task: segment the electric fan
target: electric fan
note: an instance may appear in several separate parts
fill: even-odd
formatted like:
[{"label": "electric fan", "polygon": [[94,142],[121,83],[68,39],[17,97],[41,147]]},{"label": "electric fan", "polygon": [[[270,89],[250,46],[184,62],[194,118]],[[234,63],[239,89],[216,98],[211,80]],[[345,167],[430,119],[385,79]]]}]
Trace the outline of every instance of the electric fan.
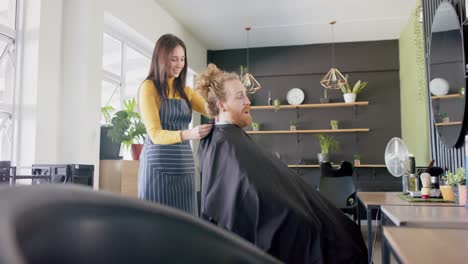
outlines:
[{"label": "electric fan", "polygon": [[406,161],[408,157],[409,153],[407,148],[403,141],[397,137],[393,137],[387,144],[385,151],[385,163],[388,170],[394,177],[400,177],[405,174],[406,170]]}]

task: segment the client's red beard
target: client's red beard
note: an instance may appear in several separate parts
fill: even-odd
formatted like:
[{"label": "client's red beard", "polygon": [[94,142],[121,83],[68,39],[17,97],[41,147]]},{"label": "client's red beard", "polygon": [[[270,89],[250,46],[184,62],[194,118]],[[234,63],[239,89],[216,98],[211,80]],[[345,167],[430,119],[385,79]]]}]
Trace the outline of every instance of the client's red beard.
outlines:
[{"label": "client's red beard", "polygon": [[250,114],[250,106],[247,106],[249,107],[245,107],[241,112],[230,112],[231,121],[235,124],[242,128],[246,127],[250,125],[252,121],[252,118]]}]

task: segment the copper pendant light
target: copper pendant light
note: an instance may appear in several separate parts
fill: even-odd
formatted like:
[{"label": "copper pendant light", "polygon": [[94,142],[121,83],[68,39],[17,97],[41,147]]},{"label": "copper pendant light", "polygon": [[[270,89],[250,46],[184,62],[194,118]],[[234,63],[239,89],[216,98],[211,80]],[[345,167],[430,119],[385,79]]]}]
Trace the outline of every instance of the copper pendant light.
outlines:
[{"label": "copper pendant light", "polygon": [[[338,89],[347,82],[347,80],[335,66],[334,68],[334,26],[336,23],[336,21],[332,21],[329,23],[332,27],[332,65],[331,69],[327,72],[323,78],[321,79],[320,84],[327,89]],[[325,92],[325,98],[327,97],[326,94],[326,89]]]},{"label": "copper pendant light", "polygon": [[247,37],[246,44],[247,48],[246,52],[247,56],[247,65],[246,70],[241,80],[242,84],[246,87],[247,93],[252,94],[256,93],[256,92],[262,88],[262,87],[252,74],[249,73],[250,68],[249,67],[249,32],[252,28],[249,26],[245,28]]}]

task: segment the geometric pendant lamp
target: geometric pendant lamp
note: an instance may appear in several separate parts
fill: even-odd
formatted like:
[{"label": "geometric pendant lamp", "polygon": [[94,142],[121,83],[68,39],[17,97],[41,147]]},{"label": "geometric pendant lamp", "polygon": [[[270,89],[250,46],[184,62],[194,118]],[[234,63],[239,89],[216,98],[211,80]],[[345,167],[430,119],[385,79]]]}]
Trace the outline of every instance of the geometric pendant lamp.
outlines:
[{"label": "geometric pendant lamp", "polygon": [[[334,68],[334,29],[333,27],[336,23],[336,21],[332,21],[329,23],[332,27],[332,64],[331,68],[320,81],[320,84],[327,89],[338,89],[347,82],[347,80],[335,66]],[[325,93],[326,95],[326,90]]]},{"label": "geometric pendant lamp", "polygon": [[262,87],[252,74],[249,73],[249,32],[252,28],[249,26],[245,28],[247,37],[246,40],[246,44],[247,48],[246,52],[247,56],[246,61],[247,59],[247,66],[245,72],[245,73],[242,77],[241,81],[244,86],[249,94],[253,94],[255,93],[262,88]]}]

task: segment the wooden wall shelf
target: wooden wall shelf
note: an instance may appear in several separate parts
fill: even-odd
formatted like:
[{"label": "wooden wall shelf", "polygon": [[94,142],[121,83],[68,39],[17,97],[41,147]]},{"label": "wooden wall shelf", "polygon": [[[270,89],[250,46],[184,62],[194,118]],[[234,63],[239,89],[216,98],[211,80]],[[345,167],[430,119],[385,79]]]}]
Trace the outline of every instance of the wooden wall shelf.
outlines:
[{"label": "wooden wall shelf", "polygon": [[294,131],[288,130],[280,130],[260,131],[246,131],[246,133],[251,134],[296,134],[317,133],[341,133],[362,132],[369,132],[371,128],[356,128],[352,129],[334,129],[336,130],[331,129],[327,129],[309,130],[292,130]]},{"label": "wooden wall shelf", "polygon": [[[358,168],[386,168],[386,165],[382,164],[361,164],[359,165],[353,165],[353,167]],[[309,164],[305,165],[288,165],[289,168],[320,168],[320,165],[316,164]],[[332,166],[334,167],[338,167],[341,165],[336,164]]]},{"label": "wooden wall shelf", "polygon": [[464,96],[465,95],[457,94],[447,94],[449,95],[439,96],[431,96],[432,99],[448,99],[459,98],[463,98]]},{"label": "wooden wall shelf", "polygon": [[436,123],[436,126],[451,126],[458,125],[462,125],[462,122],[460,121],[456,122],[450,122],[440,123]]},{"label": "wooden wall shelf", "polygon": [[[281,104],[280,109],[290,109],[309,108],[331,108],[346,107],[361,106],[365,106],[369,104],[369,102],[367,101],[362,101],[364,102],[344,103],[333,103],[313,104],[289,105],[282,105]],[[250,110],[275,110],[275,106],[251,106]]]}]

